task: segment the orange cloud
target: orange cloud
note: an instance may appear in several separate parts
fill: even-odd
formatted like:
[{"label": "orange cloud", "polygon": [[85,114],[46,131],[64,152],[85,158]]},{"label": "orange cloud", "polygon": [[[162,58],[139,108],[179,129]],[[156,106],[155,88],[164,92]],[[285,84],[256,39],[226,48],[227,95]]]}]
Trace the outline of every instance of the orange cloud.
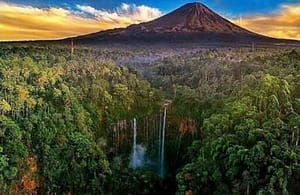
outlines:
[{"label": "orange cloud", "polygon": [[[89,6],[83,6],[77,5],[77,11],[60,8],[54,8],[52,7],[43,9],[30,6],[25,6],[0,2],[0,40],[4,41],[9,40],[33,40],[56,39],[72,36],[90,33],[118,27],[124,27],[134,23],[144,22],[160,16],[161,12],[157,9],[144,6],[140,6],[124,4],[112,11],[98,10]],[[93,17],[85,17],[86,13]]]},{"label": "orange cloud", "polygon": [[287,5],[283,5],[277,14],[270,15],[264,16],[257,16],[249,17],[241,19],[233,20],[234,23],[255,32],[265,35],[278,38],[295,39],[300,40],[300,4],[291,4]]}]

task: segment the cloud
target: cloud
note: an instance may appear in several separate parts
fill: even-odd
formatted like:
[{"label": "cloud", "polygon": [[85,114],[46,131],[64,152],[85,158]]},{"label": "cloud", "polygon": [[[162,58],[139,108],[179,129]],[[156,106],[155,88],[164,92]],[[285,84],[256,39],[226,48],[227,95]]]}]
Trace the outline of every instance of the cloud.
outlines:
[{"label": "cloud", "polygon": [[15,4],[11,4],[3,2],[0,2],[0,40],[27,40],[50,39],[57,39],[72,36],[90,33],[118,27],[124,27],[134,23],[148,21],[160,16],[162,14],[158,9],[149,7],[143,5],[139,6],[132,4],[122,4],[113,10],[98,10],[90,6],[77,5],[77,10],[73,10],[64,8],[57,8],[53,7],[45,8],[40,8]]},{"label": "cloud", "polygon": [[90,6],[77,5],[77,8],[84,13],[85,13],[89,14],[93,16],[98,20],[104,22],[112,22],[122,24],[130,24],[143,22],[151,20],[156,18],[162,15],[162,14],[159,9],[155,8],[148,7],[143,5],[139,6],[137,6],[134,4],[128,5],[130,4],[122,3],[121,6],[117,7],[116,9],[112,11],[106,10],[98,10]]},{"label": "cloud", "polygon": [[264,16],[260,15],[247,17],[240,20],[240,19],[233,20],[233,22],[252,31],[265,35],[278,38],[296,39],[300,40],[300,3],[296,4],[292,4],[282,5],[277,13],[275,14]]}]

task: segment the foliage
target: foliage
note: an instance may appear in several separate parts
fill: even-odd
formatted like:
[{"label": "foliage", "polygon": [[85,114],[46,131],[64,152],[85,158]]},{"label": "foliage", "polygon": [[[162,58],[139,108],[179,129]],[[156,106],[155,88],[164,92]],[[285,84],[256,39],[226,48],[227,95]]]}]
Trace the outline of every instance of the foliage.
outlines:
[{"label": "foliage", "polygon": [[287,81],[267,74],[263,77],[257,80],[256,85],[249,87],[247,82],[243,83],[242,89],[237,97],[232,100],[228,100],[220,113],[212,115],[204,121],[203,130],[204,135],[201,147],[196,146],[197,155],[193,157],[191,162],[185,166],[177,176],[178,185],[178,194],[184,193],[190,191],[196,194],[200,194],[204,193],[211,194],[251,193],[276,194],[281,193],[288,194],[288,184],[299,171],[299,148],[298,143],[299,137],[300,119],[299,114],[300,110],[294,107],[295,103],[295,97],[291,96],[290,88]]},{"label": "foliage", "polygon": [[139,76],[124,67],[117,67],[111,61],[98,59],[90,50],[81,49],[76,56],[70,56],[68,49],[36,47],[0,47],[0,140],[1,144],[0,151],[0,176],[1,192],[5,193],[16,189],[15,185],[22,186],[22,179],[27,163],[28,153],[33,154],[37,160],[40,182],[39,189],[34,189],[42,193],[96,193],[103,192],[106,179],[111,173],[110,167],[105,154],[105,146],[97,144],[99,139],[109,139],[108,129],[110,124],[121,119],[131,118],[132,116],[149,114],[157,108],[157,102],[159,98],[156,91],[151,88],[149,83],[140,79]]},{"label": "foliage", "polygon": [[[177,194],[299,194],[300,154],[299,141],[300,131],[300,59],[299,50],[283,49],[257,49],[253,51],[246,48],[241,49],[225,48],[216,50],[204,49],[186,49],[130,48],[100,48],[77,48],[72,56],[68,48],[57,46],[12,45],[0,46],[0,194],[14,193],[25,194],[23,177],[38,178],[40,183],[30,192],[44,194],[160,194],[176,191],[175,176],[177,171]],[[122,120],[128,121],[134,117],[142,118],[157,113],[161,106],[162,98],[172,100],[168,114],[170,133],[166,137],[166,146],[167,176],[163,180],[150,171],[129,169],[127,159],[121,159],[119,164],[114,162],[118,157],[112,159],[110,125]],[[193,122],[193,129],[185,125],[194,132],[178,131],[176,124]],[[30,167],[28,160],[32,155],[36,159],[37,169],[33,175],[28,176]]]}]

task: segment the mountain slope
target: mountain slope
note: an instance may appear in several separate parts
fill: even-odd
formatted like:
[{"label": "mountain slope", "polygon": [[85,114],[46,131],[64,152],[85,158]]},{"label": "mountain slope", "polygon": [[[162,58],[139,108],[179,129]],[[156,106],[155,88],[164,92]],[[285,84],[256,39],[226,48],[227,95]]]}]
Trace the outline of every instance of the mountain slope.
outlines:
[{"label": "mountain slope", "polygon": [[296,41],[276,39],[257,34],[249,31],[234,24],[217,14],[201,3],[189,3],[172,12],[152,21],[139,24],[132,25],[126,28],[114,29],[77,37],[73,38],[77,43],[89,44],[102,43],[146,43],[183,43],[181,42],[187,43],[220,44],[224,43],[235,44],[250,44],[254,43],[259,44],[300,44]]},{"label": "mountain slope", "polygon": [[216,14],[211,10],[204,5],[199,3],[189,3],[178,9],[168,14],[150,22],[139,24],[141,25],[134,25],[128,28],[128,31],[136,27],[143,27],[145,30],[157,32],[213,32],[222,33],[220,32],[227,33],[247,33],[247,31],[235,25],[227,20]]}]

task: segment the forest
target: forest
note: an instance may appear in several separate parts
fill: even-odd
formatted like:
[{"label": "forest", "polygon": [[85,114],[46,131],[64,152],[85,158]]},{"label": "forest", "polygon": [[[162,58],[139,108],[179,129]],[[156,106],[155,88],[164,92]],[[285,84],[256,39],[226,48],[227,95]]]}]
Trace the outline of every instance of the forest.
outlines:
[{"label": "forest", "polygon": [[[300,133],[300,50],[291,48],[278,49],[274,48],[237,48],[168,50],[132,48],[133,49],[76,48],[73,54],[68,47],[1,44],[0,52],[0,194],[176,194],[180,195],[217,194],[300,194],[300,149],[299,145]],[[143,158],[138,162],[140,154]]]}]

